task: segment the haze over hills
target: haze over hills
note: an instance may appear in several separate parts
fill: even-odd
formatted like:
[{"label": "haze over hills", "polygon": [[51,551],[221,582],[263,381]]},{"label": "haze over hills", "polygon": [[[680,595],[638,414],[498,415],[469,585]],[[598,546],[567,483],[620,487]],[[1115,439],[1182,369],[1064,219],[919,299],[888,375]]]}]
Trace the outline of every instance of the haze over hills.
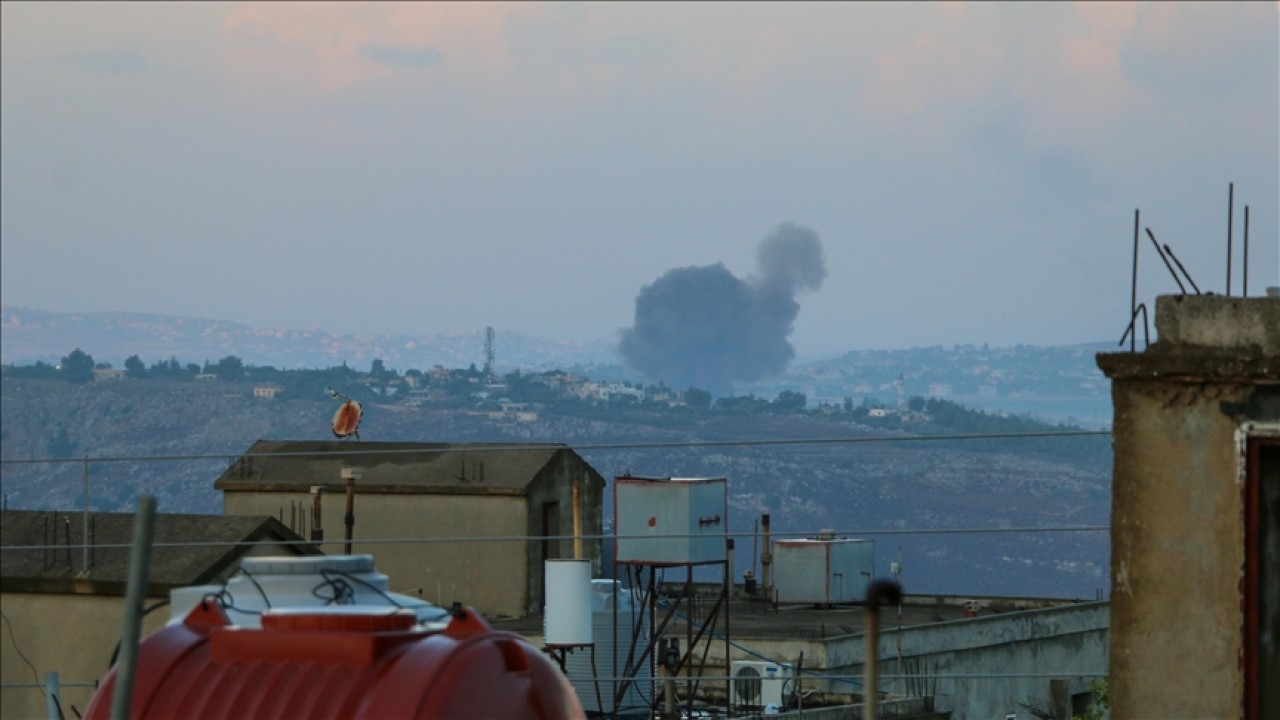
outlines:
[{"label": "haze over hills", "polygon": [[[218,320],[169,315],[107,312],[61,313],[3,305],[0,310],[0,364],[21,365],[41,361],[54,364],[76,347],[119,368],[126,357],[137,354],[147,364],[175,357],[183,363],[213,361],[233,354],[249,365],[270,365],[281,369],[330,367],[345,364],[364,371],[377,358],[392,370],[484,366],[486,337],[482,327],[473,333],[449,335],[348,335],[316,329],[266,329]],[[1109,385],[1092,360],[1097,352],[1115,347],[1109,343],[1049,347],[1019,346],[1000,348],[972,345],[891,350],[862,349],[827,358],[797,358],[779,375],[733,385],[733,392],[771,398],[784,390],[804,392],[813,406],[823,402],[862,401],[866,398],[889,405],[896,403],[899,378],[905,394],[949,398],[979,409],[1019,414],[1099,428],[1110,425]],[[549,340],[498,329],[495,368],[497,372],[564,369],[589,374],[593,379],[642,382],[647,378],[624,364],[612,340]]]},{"label": "haze over hills", "polygon": [[[687,442],[880,436],[890,438],[955,430],[853,416],[837,411],[851,403],[895,409],[901,395],[947,398],[994,411],[1016,411],[1056,422],[1073,416],[1099,428],[1110,423],[1109,386],[1092,361],[1098,345],[1058,347],[939,346],[906,350],[856,350],[828,359],[795,362],[783,375],[734,388],[763,399],[799,391],[816,412],[786,415],[711,416],[646,424],[605,409],[586,415],[561,414],[548,405],[533,422],[500,421],[479,406],[430,407],[369,395],[362,437],[375,440],[549,442],[596,446],[582,455],[603,474],[724,476],[730,478],[731,531],[747,532],[760,512],[771,512],[777,533],[812,533],[821,528],[879,533],[933,528],[1105,526],[1109,516],[1110,450],[1105,437],[1037,441],[682,447]],[[333,402],[323,392],[265,400],[253,397],[254,380],[202,382],[163,380],[72,383],[8,376],[0,389],[0,454],[6,460],[91,457],[134,458],[89,463],[91,507],[127,511],[139,493],[155,494],[164,511],[218,513],[222,504],[211,484],[229,461],[259,439],[327,439]],[[175,356],[185,364],[236,355],[248,365],[299,368],[347,365],[364,373],[376,357],[393,369],[483,366],[485,335],[356,337],[314,330],[263,330],[215,320],[118,313],[65,314],[5,306],[1,326],[4,364],[56,363],[75,347],[121,368],[124,358],[137,353],[148,364]],[[885,567],[901,547],[913,591],[1090,597],[1107,583],[1107,535],[1097,532],[879,536],[877,563]],[[498,372],[569,369],[597,380],[644,380],[620,364],[607,342],[556,343],[504,332],[498,335]],[[3,465],[4,497],[9,506],[72,510],[82,505],[83,464],[64,462]],[[213,456],[209,460],[148,461],[156,456]],[[1065,452],[1058,442],[1089,441]],[[665,444],[671,447],[635,448],[636,444]]]},{"label": "haze over hills", "polygon": [[[136,354],[149,363],[173,356],[184,362],[214,361],[226,355],[236,355],[250,365],[270,365],[282,368],[328,367],[347,363],[354,367],[366,367],[377,357],[393,368],[465,367],[484,364],[485,331],[480,327],[473,333],[449,335],[349,335],[314,329],[257,328],[235,322],[170,315],[114,312],[61,313],[5,305],[0,308],[1,364],[28,364],[37,361],[55,363],[76,346],[119,368],[126,357]],[[611,345],[604,341],[550,341],[501,330],[498,347],[504,366],[537,369],[578,364],[588,365],[618,362]]]}]

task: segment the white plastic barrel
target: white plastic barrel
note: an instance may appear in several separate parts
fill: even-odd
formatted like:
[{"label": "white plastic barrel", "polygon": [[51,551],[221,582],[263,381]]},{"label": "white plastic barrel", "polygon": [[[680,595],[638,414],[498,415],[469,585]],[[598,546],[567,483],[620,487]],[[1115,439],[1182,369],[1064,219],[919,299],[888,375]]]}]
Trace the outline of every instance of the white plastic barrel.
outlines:
[{"label": "white plastic barrel", "polygon": [[588,645],[592,643],[592,609],[591,560],[545,560],[544,584],[546,601],[544,609],[544,643],[548,646],[573,645]]}]

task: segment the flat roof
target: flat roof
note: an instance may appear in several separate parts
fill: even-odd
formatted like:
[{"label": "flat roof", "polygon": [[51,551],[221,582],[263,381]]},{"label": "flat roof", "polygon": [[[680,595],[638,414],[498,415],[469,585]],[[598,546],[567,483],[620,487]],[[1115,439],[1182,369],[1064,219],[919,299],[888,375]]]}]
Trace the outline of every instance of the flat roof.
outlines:
[{"label": "flat roof", "polygon": [[[863,632],[867,619],[867,609],[860,605],[838,605],[828,608],[820,608],[813,605],[784,605],[776,607],[768,601],[734,598],[729,608],[731,638],[734,642],[764,639],[819,641]],[[965,596],[907,595],[899,618],[897,605],[881,609],[881,630],[965,619],[967,602],[977,603],[977,616],[983,617],[1012,612],[1078,604],[1075,600],[1047,598],[1026,598]],[[542,637],[544,617],[537,615],[518,619],[494,619],[489,622],[494,628],[511,631],[530,637]],[[694,595],[695,616],[702,619],[712,610],[717,594],[704,591]],[[674,615],[663,634],[682,635],[685,631],[685,623]],[[722,609],[715,631],[724,634],[724,614]],[[668,585],[661,594],[671,598],[678,592]],[[665,608],[658,608],[659,621],[665,616]],[[679,609],[682,614],[688,612],[685,606]]]}]

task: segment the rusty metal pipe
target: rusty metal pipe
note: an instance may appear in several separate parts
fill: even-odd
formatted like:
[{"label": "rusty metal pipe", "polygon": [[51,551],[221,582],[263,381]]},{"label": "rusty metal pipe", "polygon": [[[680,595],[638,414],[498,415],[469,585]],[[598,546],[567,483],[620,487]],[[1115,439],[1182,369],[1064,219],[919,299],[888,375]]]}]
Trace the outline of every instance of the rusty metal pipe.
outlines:
[{"label": "rusty metal pipe", "polygon": [[575,479],[572,485],[572,511],[574,559],[582,559],[582,533],[581,510],[581,492],[580,481]]},{"label": "rusty metal pipe", "polygon": [[312,497],[312,521],[311,540],[315,542],[323,542],[322,512],[322,500],[323,486],[312,486],[310,490]]},{"label": "rusty metal pipe", "polygon": [[362,471],[356,468],[343,467],[340,472],[340,478],[346,480],[346,499],[344,519],[345,531],[345,541],[344,552],[348,555],[352,554],[353,531],[355,522],[354,507],[355,481],[362,479]]},{"label": "rusty metal pipe", "polygon": [[864,703],[863,716],[864,720],[877,720],[879,693],[878,643],[879,639],[879,608],[885,604],[900,604],[902,600],[902,587],[893,580],[880,579],[874,581],[868,586],[865,603],[866,609],[866,648],[864,663],[863,699]]}]

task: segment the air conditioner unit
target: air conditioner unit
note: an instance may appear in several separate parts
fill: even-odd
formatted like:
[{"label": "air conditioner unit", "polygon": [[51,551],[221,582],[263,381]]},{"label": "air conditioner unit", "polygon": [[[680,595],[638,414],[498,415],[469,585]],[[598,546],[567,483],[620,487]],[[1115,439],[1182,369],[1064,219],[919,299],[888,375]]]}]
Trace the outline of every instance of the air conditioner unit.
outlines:
[{"label": "air conditioner unit", "polygon": [[791,677],[792,668],[788,665],[764,661],[733,661],[731,665],[732,687],[732,702],[736,705],[743,705],[761,707],[772,705],[782,706],[785,688]]}]

